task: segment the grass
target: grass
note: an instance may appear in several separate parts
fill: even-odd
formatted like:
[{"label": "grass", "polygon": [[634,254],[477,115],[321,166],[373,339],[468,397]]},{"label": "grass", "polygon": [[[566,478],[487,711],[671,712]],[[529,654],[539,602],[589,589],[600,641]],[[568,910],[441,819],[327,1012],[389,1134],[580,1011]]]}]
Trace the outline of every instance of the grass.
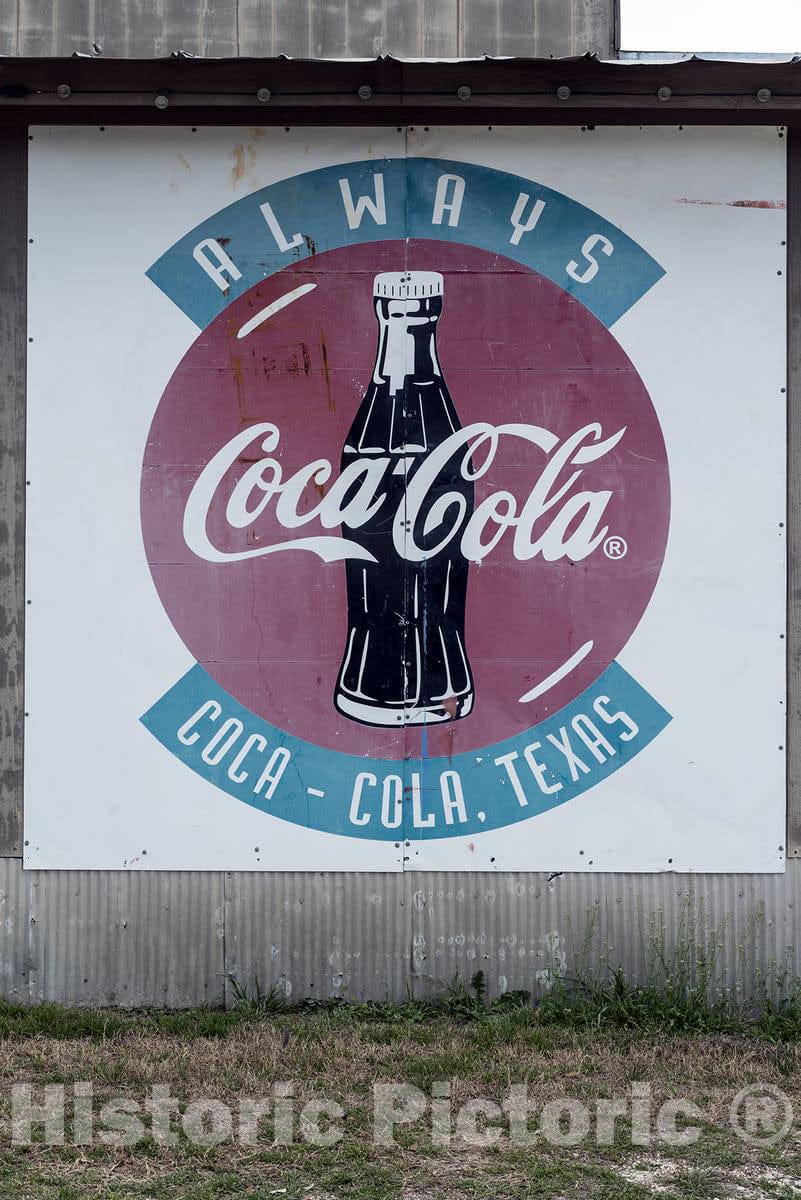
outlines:
[{"label": "grass", "polygon": [[619,977],[602,987],[557,985],[534,1005],[528,993],[514,992],[490,1002],[482,1001],[464,984],[435,1000],[411,1000],[397,1004],[374,1001],[361,1003],[344,1000],[288,1002],[271,993],[241,991],[230,1009],[202,1008],[177,1012],[70,1009],[52,1003],[31,1007],[0,1001],[0,1038],[29,1038],[114,1040],[134,1031],[149,1031],[167,1038],[224,1038],[241,1024],[299,1016],[326,1015],[332,1021],[357,1022],[385,1041],[393,1039],[393,1028],[406,1032],[412,1026],[425,1026],[443,1016],[458,1022],[484,1024],[488,1039],[525,1028],[534,1039],[548,1027],[605,1031],[626,1030],[642,1033],[733,1034],[785,1043],[801,1041],[801,994],[795,990],[783,999],[771,999],[758,1006],[736,1004],[727,998],[711,1004],[698,994],[668,995],[653,987],[630,985]]},{"label": "grass", "polygon": [[[733,1033],[788,1042],[801,1040],[801,982],[784,973],[779,981],[759,985],[745,1000],[737,989],[711,988],[709,978],[689,980],[677,974],[642,984],[631,983],[619,968],[596,975],[582,974],[569,980],[555,976],[548,991],[537,998],[534,1008],[537,1026],[690,1034]],[[488,1000],[483,972],[478,971],[469,984],[455,979],[438,997],[396,1004],[376,1001],[357,1003],[341,999],[301,1001],[288,1001],[276,985],[265,993],[256,980],[253,992],[232,979],[234,1019],[244,1014],[252,1018],[314,1012],[340,1013],[362,1022],[408,1025],[427,1021],[441,1015],[465,1021],[491,1021],[495,1029],[502,1028],[504,1016],[514,1025],[527,1024],[533,1005],[531,993],[519,989]]]},{"label": "grass", "polygon": [[[494,1004],[477,981],[448,989],[437,1003],[286,1005],[253,987],[228,1011],[128,1013],[0,1005],[0,1197],[43,1200],[214,1200],[227,1197],[359,1200],[526,1200],[530,1197],[633,1200],[659,1195],[677,1200],[801,1196],[801,1147],[794,1137],[763,1148],[746,1145],[731,1129],[727,1113],[733,1096],[748,1084],[771,1083],[801,1106],[801,1051],[789,1018],[745,1021],[739,1029],[699,1031],[695,1007],[691,1032],[657,1030],[657,998],[618,997],[553,993],[536,1007],[519,996]],[[476,1147],[459,1138],[457,1119],[468,1101],[503,1102],[511,1084],[527,1084],[535,1131],[544,1105],[561,1096],[579,1100],[593,1113],[598,1098],[628,1097],[632,1081],[649,1083],[653,1113],[670,1098],[683,1097],[698,1105],[701,1135],[694,1145],[675,1148],[653,1135],[648,1146],[633,1143],[627,1122],[616,1124],[611,1144],[550,1145],[537,1135],[525,1146],[512,1141],[502,1117],[499,1143]],[[267,1112],[254,1145],[231,1138],[207,1147],[188,1141],[176,1116],[177,1145],[162,1145],[148,1134],[149,1116],[140,1112],[144,1135],[132,1145],[72,1144],[71,1083],[91,1080],[96,1124],[103,1104],[114,1096],[142,1103],[154,1082],[167,1086],[184,1114],[197,1098],[211,1097],[237,1110],[241,1097],[270,1098],[277,1081],[294,1080],[294,1130],[290,1144],[276,1144],[272,1114]],[[434,1142],[429,1114],[398,1128],[392,1147],[373,1144],[372,1085],[407,1082],[428,1092],[434,1081],[450,1082],[453,1136],[447,1146]],[[8,1139],[9,1084],[64,1082],[68,1098],[65,1145],[11,1146]],[[312,1145],[301,1136],[299,1114],[303,1104],[323,1098],[342,1104],[344,1137],[333,1145]]]}]

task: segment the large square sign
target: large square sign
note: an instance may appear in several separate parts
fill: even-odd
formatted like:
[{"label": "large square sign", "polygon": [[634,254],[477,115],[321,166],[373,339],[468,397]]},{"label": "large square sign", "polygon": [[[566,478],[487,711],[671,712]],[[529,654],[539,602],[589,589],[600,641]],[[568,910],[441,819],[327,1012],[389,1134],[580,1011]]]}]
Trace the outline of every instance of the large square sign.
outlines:
[{"label": "large square sign", "polygon": [[785,145],[777,129],[35,129],[30,143],[25,858],[27,867],[252,870],[781,871],[784,857],[785,569]]}]

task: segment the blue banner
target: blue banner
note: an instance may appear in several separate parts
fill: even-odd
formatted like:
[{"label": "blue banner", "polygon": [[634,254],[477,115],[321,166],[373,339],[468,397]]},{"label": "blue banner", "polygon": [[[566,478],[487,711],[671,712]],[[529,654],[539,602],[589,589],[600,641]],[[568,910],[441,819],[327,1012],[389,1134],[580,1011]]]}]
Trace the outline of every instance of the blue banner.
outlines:
[{"label": "blue banner", "polygon": [[167,750],[198,774],[241,801],[281,819],[329,833],[383,841],[431,839],[475,834],[524,820],[577,797],[613,773],[643,749],[670,722],[670,716],[616,661],[588,688],[565,708],[527,731],[482,750],[455,755],[451,758],[374,759],[344,754],[308,743],[280,730],[246,709],[196,664],[140,720]]},{"label": "blue banner", "polygon": [[[609,328],[665,274],[662,267],[618,227],[566,195],[517,175],[470,163],[424,158],[400,158],[336,165],[287,178],[259,190],[222,209],[175,243],[147,272],[150,279],[202,329],[234,299],[265,278],[293,262],[342,246],[389,239],[437,239],[475,246],[501,254],[543,274],[576,297]],[[199,263],[196,253],[218,263],[220,250],[224,255],[218,283]],[[372,203],[358,205],[364,196]]]}]

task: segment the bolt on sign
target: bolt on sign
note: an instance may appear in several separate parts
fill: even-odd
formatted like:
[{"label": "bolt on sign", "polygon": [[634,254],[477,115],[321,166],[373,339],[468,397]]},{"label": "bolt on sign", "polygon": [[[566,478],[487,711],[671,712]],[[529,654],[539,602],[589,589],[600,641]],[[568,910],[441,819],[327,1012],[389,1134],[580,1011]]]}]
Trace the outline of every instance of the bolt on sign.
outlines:
[{"label": "bolt on sign", "polygon": [[248,869],[781,870],[784,814],[784,145],[776,129],[97,130],[34,129],[30,161],[26,862],[30,867]]}]

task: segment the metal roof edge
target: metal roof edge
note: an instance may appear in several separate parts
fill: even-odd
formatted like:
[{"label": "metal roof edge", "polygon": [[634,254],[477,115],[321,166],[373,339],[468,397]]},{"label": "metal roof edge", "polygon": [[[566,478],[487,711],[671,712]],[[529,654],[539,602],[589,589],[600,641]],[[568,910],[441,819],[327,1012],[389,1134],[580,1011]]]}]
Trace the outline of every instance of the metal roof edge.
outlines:
[{"label": "metal roof edge", "polygon": [[727,60],[690,55],[667,61],[603,59],[590,52],[563,58],[485,57],[466,59],[406,59],[384,54],[371,59],[199,58],[177,53],[160,59],[115,59],[98,56],[0,59],[0,123],[197,122],[267,124],[290,123],[314,124],[459,123],[758,123],[773,125],[801,122],[801,59]]}]

